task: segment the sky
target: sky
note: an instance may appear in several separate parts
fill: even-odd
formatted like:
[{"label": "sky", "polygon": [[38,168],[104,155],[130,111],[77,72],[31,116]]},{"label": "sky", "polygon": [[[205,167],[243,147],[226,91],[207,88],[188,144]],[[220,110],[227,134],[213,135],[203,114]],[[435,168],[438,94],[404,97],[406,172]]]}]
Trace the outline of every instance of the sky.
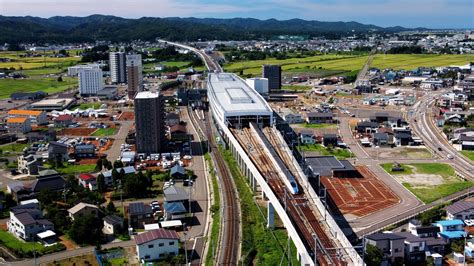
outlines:
[{"label": "sky", "polygon": [[296,18],[309,20],[330,21],[354,21],[381,26],[425,27],[438,29],[445,28],[474,28],[474,0],[253,0],[121,0],[0,0],[0,15],[9,16],[24,16],[28,15],[48,18],[52,16],[87,16],[93,14],[113,15],[127,18],[152,17],[193,17],[232,18],[237,17],[265,19],[273,18],[281,20]]}]

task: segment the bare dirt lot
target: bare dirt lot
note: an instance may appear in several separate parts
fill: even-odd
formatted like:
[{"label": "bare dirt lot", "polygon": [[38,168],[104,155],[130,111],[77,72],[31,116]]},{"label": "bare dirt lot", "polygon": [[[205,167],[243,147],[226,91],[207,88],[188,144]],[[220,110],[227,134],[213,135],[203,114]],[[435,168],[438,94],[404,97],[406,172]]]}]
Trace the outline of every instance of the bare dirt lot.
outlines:
[{"label": "bare dirt lot", "polygon": [[372,158],[387,159],[432,159],[433,157],[431,153],[423,146],[419,146],[417,147],[401,147],[387,148],[383,147],[379,148],[366,148],[366,150]]}]

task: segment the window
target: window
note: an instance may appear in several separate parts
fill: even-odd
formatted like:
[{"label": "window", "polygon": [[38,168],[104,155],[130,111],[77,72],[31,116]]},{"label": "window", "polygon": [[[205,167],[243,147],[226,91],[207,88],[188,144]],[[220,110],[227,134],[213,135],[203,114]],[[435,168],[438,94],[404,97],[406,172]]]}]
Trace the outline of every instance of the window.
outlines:
[{"label": "window", "polygon": [[175,242],[173,241],[171,242],[169,242],[170,247],[171,246],[175,244]]},{"label": "window", "polygon": [[175,252],[170,252],[169,254],[173,256],[175,255]]},{"label": "window", "polygon": [[153,248],[155,246],[152,244],[147,246],[149,247],[147,248]]},{"label": "window", "polygon": [[399,252],[399,250],[400,249],[396,248],[394,250],[395,253]]},{"label": "window", "polygon": [[164,245],[164,243],[159,243],[159,247],[163,247]]},{"label": "window", "polygon": [[147,255],[143,258],[147,259],[150,259],[150,255]]}]

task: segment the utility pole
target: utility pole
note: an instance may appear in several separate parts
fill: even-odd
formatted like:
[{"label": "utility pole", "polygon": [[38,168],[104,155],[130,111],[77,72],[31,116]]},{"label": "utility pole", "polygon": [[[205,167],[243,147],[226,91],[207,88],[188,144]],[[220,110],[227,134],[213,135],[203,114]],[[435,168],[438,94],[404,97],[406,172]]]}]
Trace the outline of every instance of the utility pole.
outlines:
[{"label": "utility pole", "polygon": [[317,235],[313,233],[312,235],[313,237],[315,246],[314,251],[314,262],[316,266],[317,264]]},{"label": "utility pole", "polygon": [[184,244],[185,248],[184,249],[185,253],[185,257],[186,265],[188,265],[187,247],[187,236],[186,227],[186,223],[183,223],[183,228],[185,240]]}]

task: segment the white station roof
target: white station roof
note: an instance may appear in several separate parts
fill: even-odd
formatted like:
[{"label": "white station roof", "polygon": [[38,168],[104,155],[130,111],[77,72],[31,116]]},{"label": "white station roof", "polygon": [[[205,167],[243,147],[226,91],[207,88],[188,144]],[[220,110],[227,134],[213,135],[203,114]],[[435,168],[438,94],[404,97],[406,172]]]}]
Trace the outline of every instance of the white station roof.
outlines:
[{"label": "white station roof", "polygon": [[262,115],[272,115],[272,110],[270,107],[260,94],[254,90],[242,79],[235,74],[231,73],[210,73],[208,79],[208,92],[210,100],[214,102],[216,108],[221,109],[217,111],[222,112],[224,116]]}]

